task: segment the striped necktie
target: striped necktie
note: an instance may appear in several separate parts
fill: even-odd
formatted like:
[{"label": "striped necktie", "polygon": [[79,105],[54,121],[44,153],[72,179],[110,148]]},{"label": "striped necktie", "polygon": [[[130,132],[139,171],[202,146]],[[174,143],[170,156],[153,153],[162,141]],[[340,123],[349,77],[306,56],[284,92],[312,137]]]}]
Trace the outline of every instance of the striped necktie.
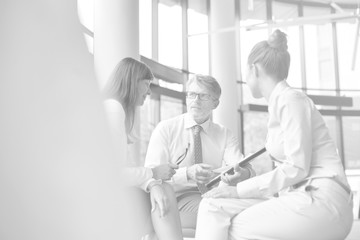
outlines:
[{"label": "striped necktie", "polygon": [[[202,153],[202,149],[200,133],[202,129],[203,128],[199,125],[195,125],[193,128],[194,144],[194,154],[195,164],[198,164],[203,162]],[[201,194],[207,192],[207,189],[205,184],[196,183]]]}]

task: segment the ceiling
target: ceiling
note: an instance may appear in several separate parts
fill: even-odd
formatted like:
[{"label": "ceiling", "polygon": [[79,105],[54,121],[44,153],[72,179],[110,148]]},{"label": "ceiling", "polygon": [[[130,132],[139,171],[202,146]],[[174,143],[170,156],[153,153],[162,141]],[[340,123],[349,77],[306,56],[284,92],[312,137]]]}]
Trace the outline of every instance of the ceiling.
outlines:
[{"label": "ceiling", "polygon": [[329,3],[329,4],[333,2],[341,4],[358,4],[360,1],[358,0],[306,0],[304,1],[311,2],[325,3]]},{"label": "ceiling", "polygon": [[[304,2],[304,5],[309,4],[316,6],[320,6],[329,5],[333,2],[337,3],[341,8],[348,8],[353,9],[360,8],[360,0],[273,0],[271,1],[278,2],[286,2],[296,4],[294,3]],[[203,13],[205,14],[207,10],[206,3],[207,5],[207,0],[188,0],[188,7],[198,12]],[[179,5],[181,5],[181,0],[159,0],[160,3],[170,6]],[[267,1],[265,0],[253,0],[254,2],[257,1]],[[244,0],[240,0],[238,1],[242,1]]]},{"label": "ceiling", "polygon": [[[357,5],[360,4],[360,0],[288,0],[286,1],[293,2],[302,2],[300,1],[306,2],[321,3],[325,4],[329,4],[333,2],[340,4],[353,4]],[[180,5],[181,1],[182,0],[160,0],[160,2],[161,2],[168,5],[173,5],[175,4]],[[190,2],[188,3],[195,2],[205,2],[207,1],[199,0],[187,0]],[[275,1],[277,0],[272,0]],[[255,1],[257,0],[253,0]]]}]

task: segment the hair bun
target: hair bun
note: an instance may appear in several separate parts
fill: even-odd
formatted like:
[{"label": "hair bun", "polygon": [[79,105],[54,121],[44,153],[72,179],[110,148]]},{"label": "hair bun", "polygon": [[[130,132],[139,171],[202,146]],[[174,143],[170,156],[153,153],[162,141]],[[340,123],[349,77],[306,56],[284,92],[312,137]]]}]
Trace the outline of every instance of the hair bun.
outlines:
[{"label": "hair bun", "polygon": [[277,29],[271,34],[267,42],[271,48],[277,49],[281,51],[285,51],[288,49],[287,42],[286,34]]}]

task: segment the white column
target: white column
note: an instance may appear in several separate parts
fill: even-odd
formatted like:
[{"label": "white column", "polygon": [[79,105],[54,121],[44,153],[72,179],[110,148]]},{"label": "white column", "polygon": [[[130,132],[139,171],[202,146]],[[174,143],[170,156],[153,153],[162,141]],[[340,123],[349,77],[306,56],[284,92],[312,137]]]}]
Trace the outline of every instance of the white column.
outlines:
[{"label": "white column", "polygon": [[95,0],[94,29],[94,59],[96,74],[101,86],[105,83],[117,62],[125,57],[132,57],[139,60],[139,0]]},{"label": "white column", "polygon": [[[214,111],[213,116],[214,121],[220,123],[230,129],[236,135],[238,132],[238,120],[239,116],[237,110],[239,105],[236,80],[237,74],[236,66],[237,62],[236,54],[235,31],[225,32],[215,33],[211,35],[211,75],[219,81],[222,89],[222,94],[218,108]],[[211,31],[215,31],[223,28],[234,27],[235,23],[234,4],[234,0],[211,0],[210,25]]]}]

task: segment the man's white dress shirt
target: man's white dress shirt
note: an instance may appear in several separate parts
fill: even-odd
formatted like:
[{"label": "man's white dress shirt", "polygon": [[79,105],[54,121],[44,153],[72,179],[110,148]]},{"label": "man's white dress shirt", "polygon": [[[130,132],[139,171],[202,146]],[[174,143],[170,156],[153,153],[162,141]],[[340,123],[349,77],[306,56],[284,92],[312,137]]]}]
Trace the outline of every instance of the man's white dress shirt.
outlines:
[{"label": "man's white dress shirt", "polygon": [[[186,168],[194,164],[194,154],[193,150],[194,142],[193,136],[191,128],[197,124],[193,119],[190,114],[186,113],[179,116],[160,122],[154,130],[149,143],[145,163],[146,168],[169,162],[174,163],[186,152],[186,156],[183,161],[179,164],[179,168],[170,182],[173,184],[175,191],[178,195],[184,192],[193,191],[198,191],[195,181],[187,179]],[[209,119],[201,125],[202,129],[201,136],[203,163],[209,164],[215,169],[223,166],[232,165],[241,160],[243,156],[239,148],[238,140],[229,129],[213,122]]]}]

